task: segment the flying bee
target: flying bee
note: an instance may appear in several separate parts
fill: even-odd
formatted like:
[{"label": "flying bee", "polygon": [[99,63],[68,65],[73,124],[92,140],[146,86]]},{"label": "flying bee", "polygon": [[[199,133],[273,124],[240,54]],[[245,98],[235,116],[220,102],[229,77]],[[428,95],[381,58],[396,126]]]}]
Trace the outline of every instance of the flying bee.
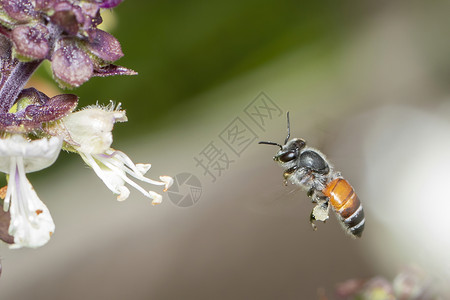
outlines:
[{"label": "flying bee", "polygon": [[316,229],[314,222],[316,220],[324,222],[328,218],[330,205],[336,213],[339,220],[345,231],[354,237],[361,237],[364,227],[365,222],[364,211],[359,199],[350,183],[342,177],[341,173],[334,170],[333,166],[328,162],[324,154],[317,150],[306,145],[305,140],[297,138],[290,139],[290,130],[289,113],[287,113],[287,129],[288,133],[283,146],[275,142],[265,141],[258,142],[261,144],[276,145],[281,148],[273,158],[284,170],[283,176],[285,186],[289,182],[306,190],[308,195],[316,205],[313,209],[310,216],[310,221],[313,228]]}]

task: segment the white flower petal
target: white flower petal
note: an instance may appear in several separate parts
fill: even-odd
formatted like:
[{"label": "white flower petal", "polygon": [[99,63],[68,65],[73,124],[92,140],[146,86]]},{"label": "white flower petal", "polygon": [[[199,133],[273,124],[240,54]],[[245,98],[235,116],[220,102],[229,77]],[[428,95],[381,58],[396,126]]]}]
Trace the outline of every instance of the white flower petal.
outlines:
[{"label": "white flower petal", "polygon": [[[124,192],[120,187],[123,187],[125,183],[121,175],[113,171],[97,161],[91,154],[87,154],[80,152],[80,155],[85,162],[94,170],[97,175],[113,193],[120,195]],[[128,196],[126,197],[121,197],[124,201]]]},{"label": "white flower petal", "polygon": [[38,140],[30,141],[21,135],[16,134],[2,139],[0,139],[0,171],[6,173],[10,172],[11,157],[23,157],[23,163],[26,172],[34,172],[46,168],[54,163],[58,156],[62,146],[62,139],[58,137],[53,137],[49,139],[43,138]]},{"label": "white flower petal", "polygon": [[130,192],[128,188],[125,187],[125,183],[127,183],[139,191],[145,196],[153,200],[152,203],[157,204],[161,203],[162,196],[152,191],[147,191],[142,187],[126,175],[130,175],[140,181],[156,185],[165,185],[165,191],[172,185],[173,179],[168,176],[160,176],[161,181],[151,180],[143,175],[151,168],[151,164],[134,164],[128,156],[124,153],[110,148],[103,154],[91,154],[80,152],[79,153],[83,159],[95,172],[112,192],[118,195],[117,200],[122,201],[128,198]]},{"label": "white flower petal", "polygon": [[10,174],[10,180],[8,184],[8,191],[10,194],[11,202],[10,207],[11,221],[8,232],[14,237],[14,243],[10,248],[16,248],[27,247],[34,248],[39,247],[47,243],[55,230],[55,225],[48,209],[42,201],[38,197],[31,184],[26,177],[22,159],[20,156],[17,160],[15,171]]},{"label": "white flower petal", "polygon": [[112,110],[112,106],[102,107],[98,106],[94,106],[71,114],[64,118],[63,117],[63,122],[69,133],[72,139],[78,145],[72,145],[76,150],[84,153],[95,154],[105,153],[105,151],[109,149],[113,141],[112,130],[115,122],[123,122],[127,120],[124,110]]},{"label": "white flower petal", "polygon": [[73,113],[63,119],[63,122],[69,133],[71,138],[75,144],[71,143],[71,146],[77,151],[85,162],[90,166],[112,192],[116,194],[119,201],[127,199],[130,193],[129,189],[125,187],[125,182],[139,191],[145,196],[160,202],[162,196],[157,196],[152,192],[148,192],[131,178],[132,177],[140,181],[156,185],[164,185],[167,190],[174,181],[168,176],[161,177],[161,181],[152,180],[144,176],[152,166],[149,164],[134,164],[128,156],[124,153],[110,148],[112,141],[112,130],[115,122],[122,122],[127,121],[125,111],[120,110],[120,103],[116,106],[112,102],[104,108],[98,105]]},{"label": "white flower petal", "polygon": [[3,208],[5,212],[9,210],[10,202],[11,202],[12,194],[15,193],[15,189],[16,183],[15,185],[16,180],[19,180],[17,173],[16,175],[17,164],[16,160],[17,161],[16,157],[11,157],[10,162],[10,170],[8,173],[14,175],[10,175],[8,181],[8,185],[7,190],[4,201]]}]

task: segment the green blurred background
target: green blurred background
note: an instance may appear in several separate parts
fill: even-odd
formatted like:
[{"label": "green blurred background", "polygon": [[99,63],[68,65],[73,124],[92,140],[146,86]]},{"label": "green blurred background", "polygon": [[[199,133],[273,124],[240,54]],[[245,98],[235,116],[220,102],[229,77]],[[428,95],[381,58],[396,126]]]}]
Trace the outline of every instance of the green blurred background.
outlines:
[{"label": "green blurred background", "polygon": [[[136,77],[117,77],[105,79],[95,78],[75,91],[81,98],[80,105],[87,105],[97,100],[104,101],[111,99],[122,101],[128,113],[130,124],[116,129],[115,135],[140,134],[144,131],[162,129],[161,120],[171,118],[171,111],[182,103],[186,104],[197,96],[235,78],[256,70],[260,67],[294,50],[305,48],[320,44],[318,60],[333,55],[334,50],[343,42],[343,38],[360,17],[350,13],[365,14],[369,8],[351,1],[325,1],[321,2],[307,1],[127,1],[114,10],[115,23],[112,32],[121,42],[125,57],[116,63],[136,70],[140,75]],[[144,130],[138,126],[147,126]]]}]

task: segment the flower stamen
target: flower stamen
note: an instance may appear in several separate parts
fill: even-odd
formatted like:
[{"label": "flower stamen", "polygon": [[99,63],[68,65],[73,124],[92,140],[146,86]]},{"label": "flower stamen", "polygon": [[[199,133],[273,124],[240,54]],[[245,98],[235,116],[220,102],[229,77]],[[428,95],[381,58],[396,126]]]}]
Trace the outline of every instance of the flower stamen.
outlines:
[{"label": "flower stamen", "polygon": [[117,200],[122,201],[128,198],[129,194],[129,189],[124,186],[124,183],[127,183],[143,194],[145,196],[153,200],[151,204],[161,204],[162,196],[154,191],[147,191],[126,175],[126,173],[141,181],[155,185],[164,185],[165,187],[164,192],[173,183],[173,179],[168,176],[161,176],[162,181],[151,180],[143,175],[149,170],[151,164],[141,164],[135,165],[127,155],[120,151],[111,149],[103,154],[91,154],[80,152],[80,156],[84,159],[87,164],[92,167],[96,173],[104,182],[109,189],[118,195]]}]

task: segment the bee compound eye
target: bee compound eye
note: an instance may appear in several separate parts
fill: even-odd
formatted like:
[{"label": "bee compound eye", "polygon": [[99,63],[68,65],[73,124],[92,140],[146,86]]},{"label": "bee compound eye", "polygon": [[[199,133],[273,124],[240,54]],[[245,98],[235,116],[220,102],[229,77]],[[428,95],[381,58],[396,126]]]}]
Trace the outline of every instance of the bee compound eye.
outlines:
[{"label": "bee compound eye", "polygon": [[292,160],[296,158],[297,156],[296,152],[294,151],[288,151],[283,153],[278,156],[278,160],[280,160],[282,162],[287,162]]}]

